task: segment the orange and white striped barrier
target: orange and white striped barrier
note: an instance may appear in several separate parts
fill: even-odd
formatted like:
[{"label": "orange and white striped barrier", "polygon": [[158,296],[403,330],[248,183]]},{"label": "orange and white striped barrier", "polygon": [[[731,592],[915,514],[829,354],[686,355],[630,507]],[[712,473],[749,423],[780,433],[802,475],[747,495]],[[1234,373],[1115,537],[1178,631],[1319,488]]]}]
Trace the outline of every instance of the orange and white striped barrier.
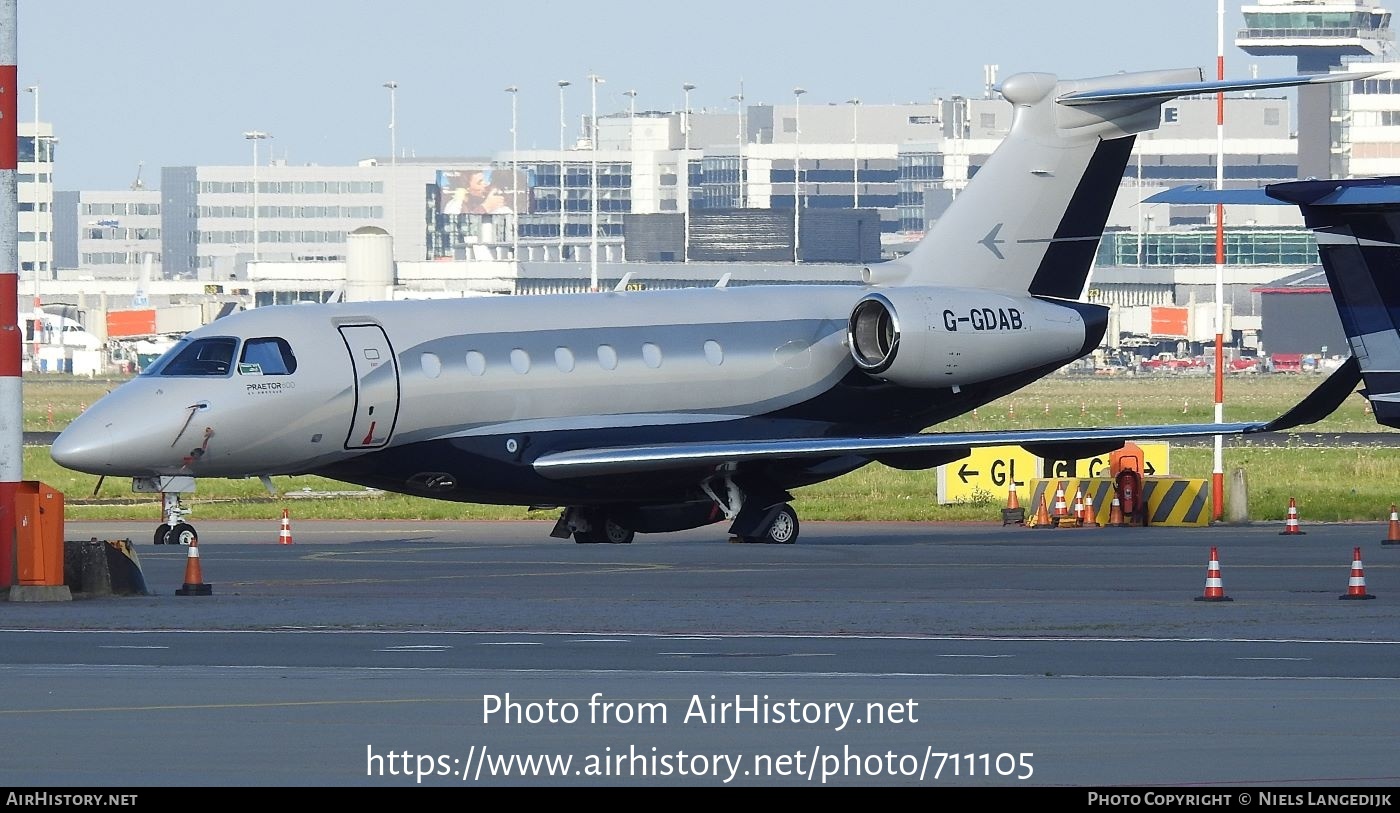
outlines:
[{"label": "orange and white striped barrier", "polygon": [[1348,585],[1347,592],[1338,598],[1353,600],[1362,599],[1373,599],[1377,596],[1367,593],[1364,572],[1364,566],[1362,560],[1360,547],[1355,547]]},{"label": "orange and white striped barrier", "polygon": [[1197,596],[1194,600],[1214,602],[1233,601],[1224,593],[1217,547],[1211,546],[1210,557],[1204,591],[1201,596]]}]

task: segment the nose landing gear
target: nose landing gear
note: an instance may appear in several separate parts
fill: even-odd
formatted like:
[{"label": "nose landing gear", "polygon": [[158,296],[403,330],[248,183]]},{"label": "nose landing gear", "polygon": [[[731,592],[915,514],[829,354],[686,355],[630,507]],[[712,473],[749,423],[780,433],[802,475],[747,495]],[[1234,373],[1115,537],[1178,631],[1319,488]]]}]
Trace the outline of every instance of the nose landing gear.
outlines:
[{"label": "nose landing gear", "polygon": [[133,491],[140,493],[161,493],[163,522],[155,529],[153,541],[156,545],[189,545],[197,542],[197,534],[194,527],[185,521],[190,511],[181,504],[180,494],[194,492],[194,478],[183,476],[168,476],[164,477],[134,478]]}]

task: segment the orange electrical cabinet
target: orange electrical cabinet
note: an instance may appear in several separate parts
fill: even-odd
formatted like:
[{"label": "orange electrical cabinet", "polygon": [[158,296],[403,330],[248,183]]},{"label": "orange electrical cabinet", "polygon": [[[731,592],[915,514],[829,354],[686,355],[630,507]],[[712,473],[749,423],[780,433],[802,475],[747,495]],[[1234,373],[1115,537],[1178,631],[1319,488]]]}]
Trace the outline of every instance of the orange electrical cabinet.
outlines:
[{"label": "orange electrical cabinet", "polygon": [[16,498],[16,532],[19,585],[60,586],[64,584],[64,502],[62,493],[38,481],[21,481]]}]

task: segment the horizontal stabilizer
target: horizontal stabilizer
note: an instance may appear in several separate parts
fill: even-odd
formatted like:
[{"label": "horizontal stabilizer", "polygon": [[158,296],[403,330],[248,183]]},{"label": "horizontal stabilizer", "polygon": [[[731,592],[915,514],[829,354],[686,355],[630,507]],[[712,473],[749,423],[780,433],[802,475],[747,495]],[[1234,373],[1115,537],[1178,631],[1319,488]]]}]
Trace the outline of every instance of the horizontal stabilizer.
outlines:
[{"label": "horizontal stabilizer", "polygon": [[1331,180],[1315,180],[1281,183],[1267,187],[1267,193],[1280,202],[1310,206],[1337,206],[1391,204],[1400,204],[1400,177],[1379,177],[1373,178],[1347,179],[1343,181]]},{"label": "horizontal stabilizer", "polygon": [[1238,91],[1271,89],[1365,79],[1383,72],[1374,70],[1340,73],[1301,75],[1265,79],[1223,80],[1115,88],[1104,88],[1071,92],[1056,98],[1060,104],[1070,106],[1081,106],[1113,101],[1134,100],[1166,100],[1180,96]]},{"label": "horizontal stabilizer", "polygon": [[1171,188],[1147,197],[1142,203],[1162,203],[1192,205],[1219,204],[1281,205],[1287,203],[1269,195],[1265,189],[1234,189],[1220,190],[1213,187],[1199,184]]},{"label": "horizontal stabilizer", "polygon": [[1216,204],[1338,206],[1400,204],[1400,176],[1362,179],[1293,181],[1271,185],[1265,188],[1219,190],[1203,184],[1181,186],[1164,190],[1144,199],[1143,203],[1161,203],[1195,205]]}]

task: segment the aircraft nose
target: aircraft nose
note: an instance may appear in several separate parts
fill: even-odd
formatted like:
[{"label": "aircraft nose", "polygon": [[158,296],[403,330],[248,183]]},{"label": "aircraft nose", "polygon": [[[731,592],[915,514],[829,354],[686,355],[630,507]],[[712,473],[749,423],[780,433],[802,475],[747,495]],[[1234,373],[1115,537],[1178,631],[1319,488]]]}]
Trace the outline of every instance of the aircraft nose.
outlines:
[{"label": "aircraft nose", "polygon": [[54,440],[50,453],[54,461],[65,468],[86,473],[103,474],[111,465],[112,441],[109,424],[88,419],[81,415]]}]

